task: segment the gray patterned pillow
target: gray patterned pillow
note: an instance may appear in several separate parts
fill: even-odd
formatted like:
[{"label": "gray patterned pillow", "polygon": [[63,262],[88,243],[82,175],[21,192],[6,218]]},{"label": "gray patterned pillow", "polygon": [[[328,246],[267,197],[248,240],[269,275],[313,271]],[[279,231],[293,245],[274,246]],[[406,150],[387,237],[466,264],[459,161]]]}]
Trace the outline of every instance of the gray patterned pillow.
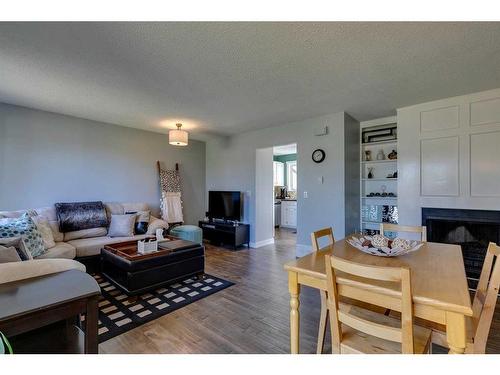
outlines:
[{"label": "gray patterned pillow", "polygon": [[30,253],[34,257],[40,256],[46,252],[42,237],[38,231],[36,225],[26,212],[20,218],[12,219],[0,219],[0,238],[21,237]]}]

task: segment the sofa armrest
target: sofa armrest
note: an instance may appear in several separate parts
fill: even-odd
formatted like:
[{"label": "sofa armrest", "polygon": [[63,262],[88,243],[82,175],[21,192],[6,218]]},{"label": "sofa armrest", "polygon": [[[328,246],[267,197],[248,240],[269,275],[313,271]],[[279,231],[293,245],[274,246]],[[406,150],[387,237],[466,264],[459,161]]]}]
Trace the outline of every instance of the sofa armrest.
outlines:
[{"label": "sofa armrest", "polygon": [[155,217],[151,215],[146,234],[150,235],[154,235],[155,234],[157,229],[162,228],[167,229],[169,228],[169,224],[165,221],[161,219]]},{"label": "sofa armrest", "polygon": [[85,272],[86,270],[84,265],[76,261],[68,259],[34,259],[36,260],[31,260],[19,262],[0,263],[0,284],[51,274],[65,271],[75,269]]}]

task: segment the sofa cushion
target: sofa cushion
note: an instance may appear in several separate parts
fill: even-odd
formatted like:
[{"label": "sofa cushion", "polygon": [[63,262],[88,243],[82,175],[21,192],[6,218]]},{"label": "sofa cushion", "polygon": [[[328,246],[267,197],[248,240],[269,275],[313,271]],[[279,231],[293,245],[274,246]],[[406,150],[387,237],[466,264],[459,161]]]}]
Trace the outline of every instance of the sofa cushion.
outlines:
[{"label": "sofa cushion", "polygon": [[53,237],[55,242],[62,242],[64,239],[64,235],[59,229],[59,223],[57,219],[56,211],[54,206],[38,208],[34,209],[38,214],[40,216],[47,218],[50,227],[52,231]]},{"label": "sofa cushion", "polygon": [[64,241],[69,241],[78,239],[83,238],[99,237],[106,236],[107,234],[107,228],[105,227],[98,227],[100,228],[82,229],[84,230],[75,231],[64,233]]},{"label": "sofa cushion", "polygon": [[59,224],[57,220],[53,221],[50,221],[49,219],[49,225],[51,228],[53,235],[54,241],[57,242],[62,242],[64,239],[64,235],[59,229]]},{"label": "sofa cushion", "polygon": [[104,203],[105,207],[107,216],[109,222],[111,218],[111,215],[121,215],[125,213],[123,206],[121,203],[114,202]]},{"label": "sofa cushion", "polygon": [[0,264],[0,284],[41,276],[66,271],[72,269],[76,269],[85,272],[85,266],[77,261],[66,259],[39,259],[22,262]]},{"label": "sofa cushion", "polygon": [[26,210],[17,210],[13,211],[0,211],[0,218],[18,218],[24,214],[25,212],[26,214]]},{"label": "sofa cushion", "polygon": [[6,219],[0,219],[0,238],[22,237],[25,243],[27,248],[33,257],[39,256],[46,251],[42,237],[38,231],[36,225],[26,212],[25,214],[18,218]]},{"label": "sofa cushion", "polygon": [[75,247],[68,243],[62,242],[57,242],[54,247],[48,249],[46,253],[45,253],[40,256],[36,257],[36,259],[52,259],[57,258],[74,259],[76,256],[76,251]]},{"label": "sofa cushion", "polygon": [[116,237],[112,238],[107,236],[90,238],[86,238],[69,241],[68,243],[76,248],[76,257],[83,257],[99,255],[101,249],[106,245],[117,243],[125,241],[138,240],[144,239],[147,235],[138,235],[131,237]]},{"label": "sofa cushion", "polygon": [[141,202],[137,202],[139,203],[122,203],[123,209],[124,207],[124,212],[132,212],[145,211],[149,211],[150,209],[147,203]]},{"label": "sofa cushion", "polygon": [[50,221],[57,221],[57,217],[55,208],[54,206],[51,206],[47,207],[35,208],[34,211],[36,211],[38,215],[46,218]]}]

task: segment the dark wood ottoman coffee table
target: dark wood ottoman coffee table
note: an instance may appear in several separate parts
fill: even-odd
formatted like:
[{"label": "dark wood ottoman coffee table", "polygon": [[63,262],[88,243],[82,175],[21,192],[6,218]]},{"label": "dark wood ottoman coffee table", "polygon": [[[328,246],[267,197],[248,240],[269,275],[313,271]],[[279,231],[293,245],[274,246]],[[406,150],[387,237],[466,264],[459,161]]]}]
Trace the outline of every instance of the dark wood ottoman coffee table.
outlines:
[{"label": "dark wood ottoman coffee table", "polygon": [[134,296],[192,276],[200,276],[204,274],[204,247],[197,243],[172,238],[159,244],[158,251],[150,253],[142,254],[137,252],[137,241],[129,241],[106,246],[101,251],[101,271],[103,276],[129,296]]}]

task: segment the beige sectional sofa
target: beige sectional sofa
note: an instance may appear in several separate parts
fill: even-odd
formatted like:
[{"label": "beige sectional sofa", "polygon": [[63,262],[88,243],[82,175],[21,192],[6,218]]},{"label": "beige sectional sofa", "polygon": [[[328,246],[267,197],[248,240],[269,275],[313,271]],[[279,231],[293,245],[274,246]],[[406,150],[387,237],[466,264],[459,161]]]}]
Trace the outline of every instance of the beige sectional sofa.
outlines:
[{"label": "beige sectional sofa", "polygon": [[86,271],[86,267],[81,263],[77,261],[69,259],[38,259],[34,260],[30,260],[21,262],[0,263],[0,284],[1,284],[37,277],[48,275],[50,274],[62,272],[74,269],[84,272]]},{"label": "beige sectional sofa", "polygon": [[[35,259],[44,259],[63,258],[68,259],[93,257],[99,255],[101,248],[105,245],[111,244],[128,240],[138,240],[154,234],[158,228],[168,228],[168,223],[151,215],[148,227],[148,232],[144,235],[136,235],[132,237],[111,237],[107,236],[107,228],[96,228],[64,233],[59,232],[59,225],[57,220],[55,208],[53,206],[34,209],[39,215],[47,218],[49,222],[54,238],[56,245],[48,249],[48,251]],[[108,219],[109,220],[111,214],[124,214],[128,212],[151,210],[146,203],[105,203]],[[0,218],[14,218],[19,217],[24,214],[27,210],[20,210],[18,211],[0,211]]]}]

